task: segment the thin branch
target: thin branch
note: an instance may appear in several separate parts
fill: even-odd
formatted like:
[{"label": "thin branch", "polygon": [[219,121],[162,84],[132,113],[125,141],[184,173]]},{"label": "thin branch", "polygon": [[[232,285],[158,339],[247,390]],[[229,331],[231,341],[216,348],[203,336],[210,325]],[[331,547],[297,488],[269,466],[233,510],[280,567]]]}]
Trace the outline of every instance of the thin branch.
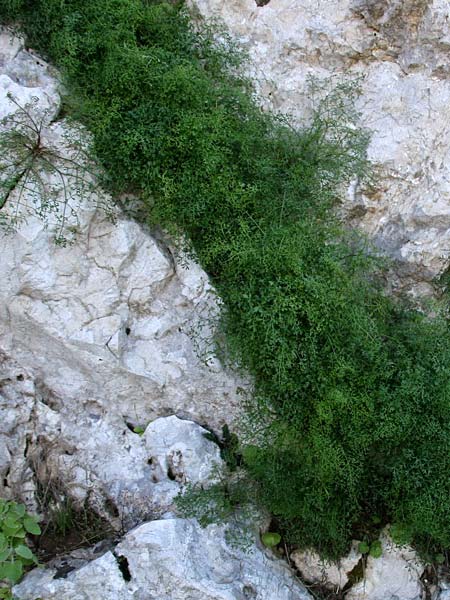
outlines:
[{"label": "thin branch", "polygon": [[4,197],[0,202],[1,202],[0,206],[0,210],[2,210],[10,199],[11,195],[16,188],[20,182],[20,181],[27,171],[28,169],[26,168],[23,170],[18,174],[16,176],[8,187],[8,189]]}]

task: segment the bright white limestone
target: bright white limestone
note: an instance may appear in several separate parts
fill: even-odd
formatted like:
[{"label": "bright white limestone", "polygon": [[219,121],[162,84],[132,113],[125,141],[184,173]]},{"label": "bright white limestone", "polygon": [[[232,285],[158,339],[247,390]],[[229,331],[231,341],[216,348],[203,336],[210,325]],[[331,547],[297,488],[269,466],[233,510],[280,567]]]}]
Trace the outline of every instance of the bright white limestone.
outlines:
[{"label": "bright white limestone", "polygon": [[[68,215],[68,225],[78,229],[75,243],[64,248],[53,243],[57,225],[50,219],[47,230],[35,215],[27,215],[15,234],[0,234],[0,396],[0,447],[4,449],[0,462],[0,496],[22,498],[34,509],[35,474],[47,481],[60,479],[75,500],[88,502],[102,511],[109,501],[133,524],[135,519],[164,513],[179,485],[166,477],[164,499],[154,492],[145,440],[129,430],[135,427],[144,428],[157,417],[171,415],[194,419],[218,430],[226,421],[232,427],[239,410],[239,388],[245,384],[235,375],[227,372],[211,354],[208,344],[212,325],[199,327],[217,314],[217,303],[205,272],[190,260],[175,261],[172,248],[161,232],[151,232],[117,212],[114,224],[97,205],[106,199],[100,189],[96,197],[81,198],[75,217]],[[55,120],[60,103],[56,75],[44,62],[21,47],[20,41],[3,32],[0,36],[0,118],[17,110],[6,94],[10,91],[22,106],[37,97],[34,109],[45,122],[42,143],[63,153],[67,149],[64,136],[70,131],[66,122]],[[202,438],[205,448],[198,445],[193,452],[206,451],[202,475],[207,474],[218,448]],[[15,190],[3,211],[14,211],[19,191]]]},{"label": "bright white limestone", "polygon": [[385,532],[381,537],[382,549],[382,555],[379,559],[368,556],[364,580],[352,587],[346,596],[346,600],[422,600],[423,589],[420,579],[425,567],[412,549],[408,547],[400,547],[394,544]]},{"label": "bright white limestone", "polygon": [[54,570],[33,570],[13,591],[19,600],[33,600],[38,596],[50,600],[187,600],[311,600],[311,596],[295,578],[285,563],[273,557],[270,551],[254,545],[249,553],[245,553],[228,545],[224,537],[224,528],[213,525],[203,529],[193,521],[181,519],[169,519],[146,523],[128,533],[123,540],[114,550],[116,556],[126,558],[131,579],[125,582],[113,554],[109,552],[78,570],[69,573],[66,579],[53,579]]},{"label": "bright white limestone", "polygon": [[316,552],[308,550],[304,551],[296,550],[291,555],[291,559],[299,570],[304,580],[313,583],[320,583],[328,586],[336,591],[343,588],[348,583],[348,575],[357,565],[361,558],[361,554],[358,550],[358,542],[356,540],[352,545],[350,552],[337,563],[322,560]]}]

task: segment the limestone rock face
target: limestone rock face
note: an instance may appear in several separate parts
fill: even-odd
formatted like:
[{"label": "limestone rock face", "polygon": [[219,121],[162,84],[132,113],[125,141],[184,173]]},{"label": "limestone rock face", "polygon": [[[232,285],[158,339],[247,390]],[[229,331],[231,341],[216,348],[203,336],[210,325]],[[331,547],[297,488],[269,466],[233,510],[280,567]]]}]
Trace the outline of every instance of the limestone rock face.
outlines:
[{"label": "limestone rock face", "polygon": [[[143,507],[141,502],[155,482],[154,466],[146,463],[154,453],[154,436],[147,432],[141,439],[132,429],[142,430],[157,417],[172,415],[192,419],[217,429],[226,422],[232,425],[238,413],[240,378],[226,371],[209,351],[210,325],[217,313],[217,301],[205,273],[194,262],[174,260],[174,250],[161,232],[151,232],[116,211],[114,223],[102,208],[111,202],[93,181],[90,193],[77,196],[76,182],[69,178],[64,184],[74,188],[63,226],[64,235],[76,231],[74,244],[54,245],[61,225],[50,213],[46,223],[37,217],[32,193],[18,186],[12,192],[0,215],[21,217],[14,233],[0,233],[0,447],[0,496],[22,498],[32,509],[36,479],[59,480],[75,500],[103,507],[106,501],[129,507],[130,515],[160,514],[165,501]],[[73,151],[66,139],[78,141],[81,134],[58,116],[60,100],[56,75],[42,60],[23,49],[20,42],[5,32],[0,35],[0,119],[26,108],[42,123],[42,144],[60,154]],[[190,473],[185,472],[181,450],[173,441],[173,468],[179,481],[209,473],[210,461],[198,458]],[[44,184],[56,194],[59,209],[64,209],[64,186],[52,173],[42,173]],[[169,479],[163,458],[165,473],[157,478],[160,490],[164,479],[170,497],[179,484]],[[185,444],[179,419],[171,420],[171,436],[180,436],[176,444]],[[203,437],[201,444],[190,450],[194,455],[206,441]],[[156,450],[160,450],[165,441],[159,439]],[[2,122],[3,131],[13,125]]]},{"label": "limestone rock face", "polygon": [[[191,421],[182,420],[174,416],[155,419],[141,435],[130,430],[120,415],[103,414],[91,408],[86,412],[63,405],[54,405],[36,381],[13,361],[0,360],[0,473],[1,477],[0,497],[21,498],[31,510],[40,511],[40,504],[55,501],[55,492],[65,492],[76,505],[86,505],[101,515],[115,528],[131,527],[144,519],[158,518],[172,508],[173,500],[186,483],[209,483],[220,471],[222,463],[218,446],[204,436],[208,431]],[[42,498],[42,489],[48,490],[47,497]],[[38,481],[41,491],[38,499]]]},{"label": "limestone rock face", "polygon": [[442,590],[439,594],[438,596],[438,600],[450,600],[450,590]]},{"label": "limestone rock face", "polygon": [[445,573],[440,573],[441,577],[439,583],[439,589],[440,591],[439,600],[450,600],[450,581]]},{"label": "limestone rock face", "polygon": [[285,563],[274,558],[270,552],[255,545],[248,554],[227,545],[224,535],[224,528],[212,525],[205,529],[190,520],[178,519],[169,519],[146,523],[128,533],[120,544],[111,552],[68,574],[65,579],[54,579],[55,570],[34,570],[13,590],[18,600],[33,600],[37,597],[53,600],[124,600],[132,599],[154,600],[311,600],[310,596],[299,582],[295,579]]},{"label": "limestone rock face", "polygon": [[346,595],[347,600],[421,600],[423,596],[423,588],[420,579],[425,567],[418,558],[415,552],[410,547],[400,547],[394,544],[385,532],[381,537],[382,555],[379,559],[368,556],[364,579],[352,587]]},{"label": "limestone rock face", "polygon": [[[349,600],[422,600],[425,592],[421,580],[425,567],[413,550],[407,546],[399,546],[393,543],[389,535],[388,530],[384,530],[380,538],[382,549],[382,555],[378,558],[367,556],[367,561],[363,570],[364,576],[362,580],[345,589],[345,597]],[[295,551],[291,554],[291,558],[300,573],[303,580],[313,584],[321,584],[331,591],[338,592],[343,590],[349,581],[348,575],[358,564],[362,556],[358,549],[359,542],[354,541],[349,554],[336,563],[322,560],[314,551]],[[444,591],[441,591],[442,599],[446,597]]]},{"label": "limestone rock face", "polygon": [[337,81],[363,75],[362,92],[358,107],[362,114],[362,123],[373,132],[368,154],[375,168],[374,188],[364,190],[357,182],[349,189],[344,209],[349,223],[363,229],[382,251],[398,261],[391,278],[393,285],[411,290],[418,294],[430,292],[430,281],[448,268],[450,232],[450,178],[448,168],[450,157],[450,75],[448,57],[450,34],[448,3],[444,0],[273,0],[263,6],[257,6],[254,0],[191,0],[203,18],[219,17],[250,55],[248,70],[265,105],[291,114],[300,125],[306,120],[311,109],[311,101],[306,82],[311,75],[321,80],[332,77]]},{"label": "limestone rock face", "polygon": [[342,589],[347,583],[349,579],[348,574],[357,566],[362,554],[358,550],[358,542],[355,541],[348,555],[344,557],[337,563],[322,560],[316,552],[308,550],[304,551],[296,550],[291,555],[291,559],[301,574],[303,580],[316,584],[319,583],[337,591]]},{"label": "limestone rock face", "polygon": [[[207,480],[220,465],[219,450],[193,420],[217,429],[225,422],[232,424],[239,411],[239,390],[247,384],[224,369],[208,350],[209,324],[217,313],[217,300],[204,272],[190,260],[175,261],[173,246],[163,233],[149,230],[116,211],[114,224],[103,211],[104,193],[97,189],[66,216],[65,230],[77,230],[74,245],[54,246],[59,224],[50,221],[47,228],[33,213],[20,222],[16,233],[0,238],[0,497],[21,499],[35,511],[37,482],[56,482],[76,501],[88,504],[109,520],[132,526],[141,519],[158,519],[131,531],[117,547],[59,580],[53,570],[35,570],[14,590],[18,598],[54,600],[142,599],[175,600],[302,600],[309,597],[283,565],[257,546],[248,556],[227,546],[222,528],[201,529],[190,520],[162,519],[183,483]],[[450,28],[447,0],[273,0],[261,7],[252,0],[191,0],[201,17],[219,16],[251,56],[247,71],[255,80],[262,105],[292,114],[297,123],[307,122],[313,108],[307,85],[308,77],[344,79],[363,76],[359,107],[363,124],[373,132],[368,154],[377,174],[370,190],[356,181],[350,186],[342,210],[349,224],[363,229],[381,250],[396,260],[391,284],[418,294],[430,292],[432,279],[447,270],[450,248],[450,70],[449,66]],[[23,106],[33,102],[45,121],[43,143],[65,152],[67,134],[74,135],[69,124],[60,118],[57,76],[40,58],[24,50],[20,41],[0,34],[0,120],[17,110],[9,94]],[[386,537],[381,559],[368,559],[365,580],[352,588],[346,597],[352,600],[418,600],[422,592],[419,579],[423,568],[412,553],[393,547]],[[14,214],[21,190],[14,191],[4,212]],[[129,578],[124,576],[124,564],[128,564]]]}]

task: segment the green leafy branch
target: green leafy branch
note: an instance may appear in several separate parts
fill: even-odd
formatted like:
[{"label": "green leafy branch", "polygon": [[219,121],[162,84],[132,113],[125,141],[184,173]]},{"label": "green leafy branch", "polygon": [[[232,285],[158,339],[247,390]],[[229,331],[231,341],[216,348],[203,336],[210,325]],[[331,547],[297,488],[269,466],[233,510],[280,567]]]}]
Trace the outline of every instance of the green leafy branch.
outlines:
[{"label": "green leafy branch", "polygon": [[32,214],[42,219],[47,227],[52,219],[56,226],[55,243],[63,245],[72,240],[79,224],[77,209],[83,199],[91,198],[96,188],[93,167],[85,147],[81,141],[80,132],[72,125],[65,129],[62,143],[55,143],[55,134],[50,128],[50,114],[48,110],[38,110],[38,97],[32,97],[31,102],[23,105],[8,92],[9,101],[16,107],[15,111],[1,120],[0,139],[0,227],[7,231],[14,231],[19,223]]},{"label": "green leafy branch", "polygon": [[[10,586],[16,583],[21,579],[25,568],[34,564],[38,564],[38,560],[27,544],[26,539],[27,534],[38,535],[41,533],[37,518],[27,513],[24,505],[2,499],[0,501],[0,598],[10,598]],[[1,588],[2,582],[6,587]]]}]

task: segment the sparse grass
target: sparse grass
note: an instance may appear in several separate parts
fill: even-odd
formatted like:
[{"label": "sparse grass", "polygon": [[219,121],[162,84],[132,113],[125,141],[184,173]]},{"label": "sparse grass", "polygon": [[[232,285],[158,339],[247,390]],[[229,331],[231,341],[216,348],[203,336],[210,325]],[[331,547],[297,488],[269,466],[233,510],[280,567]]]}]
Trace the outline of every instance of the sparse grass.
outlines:
[{"label": "sparse grass", "polygon": [[41,561],[47,561],[54,557],[68,553],[79,548],[88,547],[107,538],[115,538],[118,533],[107,520],[98,514],[89,501],[89,495],[82,501],[76,501],[68,494],[65,482],[58,478],[49,467],[49,457],[52,453],[53,445],[40,444],[27,454],[28,465],[34,475],[34,480],[36,488],[35,497],[38,512],[42,515],[41,528],[41,534],[33,540],[35,545],[36,553]]},{"label": "sparse grass", "polygon": [[41,561],[46,561],[56,556],[66,554],[80,548],[89,547],[108,537],[114,538],[116,534],[110,526],[90,508],[86,506],[78,507],[67,497],[62,497],[51,505],[42,526],[42,534],[36,541],[36,551]]}]

